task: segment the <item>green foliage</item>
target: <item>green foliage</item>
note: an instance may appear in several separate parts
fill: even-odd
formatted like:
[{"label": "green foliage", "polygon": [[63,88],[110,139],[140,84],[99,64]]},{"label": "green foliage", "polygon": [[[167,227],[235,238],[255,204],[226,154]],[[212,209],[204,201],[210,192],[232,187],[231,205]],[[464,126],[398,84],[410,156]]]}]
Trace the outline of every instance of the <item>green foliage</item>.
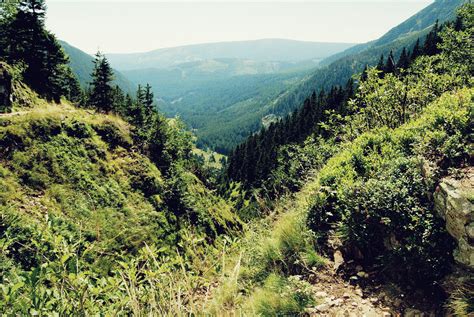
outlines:
[{"label": "green foliage", "polygon": [[[22,115],[0,118],[0,149],[4,155],[0,167],[0,246],[2,250],[0,270],[0,311],[7,314],[82,314],[109,313],[160,314],[180,311],[201,280],[187,270],[198,270],[200,261],[204,261],[204,248],[219,235],[240,225],[232,207],[205,187],[203,183],[186,169],[185,158],[182,131],[178,123],[164,120],[159,123],[167,133],[160,139],[172,153],[154,156],[157,162],[170,160],[166,170],[135,149],[137,145],[131,134],[131,127],[119,118],[109,115],[102,115],[64,105],[46,107],[39,106]],[[169,301],[170,297],[182,297],[182,303]],[[186,289],[186,294],[180,293],[179,288]]]},{"label": "green foliage", "polygon": [[12,65],[22,63],[26,66],[22,74],[25,82],[42,97],[59,102],[62,95],[75,99],[79,93],[78,83],[68,65],[68,60],[61,47],[53,34],[46,30],[44,25],[46,6],[44,1],[36,0],[20,1],[14,6],[0,11],[0,29],[0,58]]},{"label": "green foliage", "polygon": [[311,294],[311,287],[309,283],[301,280],[297,277],[291,277],[287,279],[276,274],[271,274],[266,279],[263,286],[255,291],[250,298],[247,305],[249,306],[248,310],[253,314],[261,316],[279,316],[296,315],[302,312],[307,305],[314,303]]},{"label": "green foliage", "polygon": [[[356,139],[348,149],[333,157],[320,172],[321,191],[308,217],[309,225],[321,236],[320,242],[324,242],[331,234],[337,235],[348,249],[355,247],[361,251],[367,264],[382,266],[386,275],[402,284],[420,285],[438,280],[448,271],[453,244],[445,231],[443,222],[434,214],[428,194],[435,190],[429,185],[434,181],[424,179],[421,172],[420,157],[436,162],[444,162],[435,175],[440,175],[446,172],[445,168],[463,165],[469,159],[468,148],[469,112],[472,111],[472,90],[466,89],[455,93],[443,95],[440,99],[425,109],[419,118],[395,130],[381,129],[363,134]],[[450,150],[452,142],[456,144],[457,151]]]}]

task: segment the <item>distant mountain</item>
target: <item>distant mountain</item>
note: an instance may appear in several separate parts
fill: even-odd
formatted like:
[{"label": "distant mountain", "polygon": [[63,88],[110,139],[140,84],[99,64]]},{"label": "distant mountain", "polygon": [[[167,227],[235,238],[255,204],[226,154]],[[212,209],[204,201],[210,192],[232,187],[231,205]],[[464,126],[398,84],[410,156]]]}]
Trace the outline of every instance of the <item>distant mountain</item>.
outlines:
[{"label": "distant mountain", "polygon": [[[60,43],[66,53],[70,58],[70,65],[73,71],[77,76],[81,86],[86,87],[91,81],[91,74],[93,70],[93,57],[90,55],[71,45],[64,41],[60,41]],[[123,74],[116,70],[114,70],[114,77],[115,75],[114,83],[121,87],[125,92],[135,93],[135,87],[133,83],[126,78]]]},{"label": "distant mountain", "polygon": [[151,83],[161,111],[170,116],[179,115],[198,136],[198,145],[204,148],[209,147],[222,153],[227,153],[259,128],[271,107],[270,102],[301,81],[309,72],[317,67],[321,59],[352,45],[343,43],[317,43],[286,40],[259,40],[254,41],[214,43],[162,49],[146,53],[130,54],[108,54],[107,56],[113,66],[121,71],[136,84]]},{"label": "distant mountain", "polygon": [[393,28],[388,32],[377,40],[362,44],[356,45],[342,52],[333,55],[326,59],[321,63],[327,65],[336,60],[342,57],[361,52],[370,49],[383,46],[399,40],[416,37],[428,32],[429,28],[434,24],[437,19],[440,23],[454,19],[456,10],[459,6],[468,1],[466,0],[438,0],[397,26]]},{"label": "distant mountain", "polygon": [[250,60],[260,62],[274,61],[285,62],[299,62],[307,60],[319,60],[346,49],[354,45],[349,43],[328,43],[310,42],[280,39],[262,39],[264,40],[245,41],[210,43],[184,46],[169,48],[165,48],[143,53],[125,54],[107,54],[107,56],[113,66],[120,70],[125,70],[149,68],[166,68],[180,64],[205,60],[222,59],[239,59]]},{"label": "distant mountain", "polygon": [[417,39],[422,38],[427,34],[436,21],[442,23],[455,18],[457,8],[468,0],[438,0],[433,3],[410,18],[392,29],[377,40],[355,46],[344,51],[327,58],[320,63],[322,67],[316,70],[303,82],[274,101],[272,114],[282,116],[292,111],[302,105],[303,101],[315,90],[327,89],[335,85],[342,85],[346,83],[348,79],[355,74],[361,72],[366,65],[375,65],[379,59],[381,54],[388,55],[392,50],[396,59],[404,46],[411,49]]}]

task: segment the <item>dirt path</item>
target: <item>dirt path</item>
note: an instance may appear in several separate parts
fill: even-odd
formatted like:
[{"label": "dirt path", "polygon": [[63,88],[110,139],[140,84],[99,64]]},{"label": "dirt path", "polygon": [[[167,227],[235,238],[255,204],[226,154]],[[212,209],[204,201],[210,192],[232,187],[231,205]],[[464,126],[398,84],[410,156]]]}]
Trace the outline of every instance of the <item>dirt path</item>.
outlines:
[{"label": "dirt path", "polygon": [[361,316],[372,317],[383,316],[387,317],[392,316],[400,316],[400,314],[383,304],[381,300],[376,296],[366,294],[360,287],[353,285],[342,279],[339,275],[335,273],[330,264],[329,266],[314,274],[309,277],[309,282],[313,285],[316,299],[320,304],[314,307],[309,308],[305,311],[309,316],[334,317],[357,317]]},{"label": "dirt path", "polygon": [[19,112],[4,113],[0,113],[0,118],[4,118],[9,117],[19,116],[27,114],[30,111],[17,111]]}]

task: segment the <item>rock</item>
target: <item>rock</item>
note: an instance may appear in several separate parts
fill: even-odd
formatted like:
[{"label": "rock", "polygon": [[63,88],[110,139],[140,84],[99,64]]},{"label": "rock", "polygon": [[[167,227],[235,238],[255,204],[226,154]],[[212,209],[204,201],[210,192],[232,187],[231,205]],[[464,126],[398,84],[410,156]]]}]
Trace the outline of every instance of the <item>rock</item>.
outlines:
[{"label": "rock", "polygon": [[399,307],[400,307],[402,303],[403,303],[401,299],[397,298],[393,301],[393,306],[398,308]]},{"label": "rock", "polygon": [[382,317],[391,317],[392,315],[390,312],[386,311],[385,310],[382,314]]},{"label": "rock", "polygon": [[327,293],[323,291],[318,291],[320,292],[316,292],[315,295],[316,297],[321,298],[325,298],[327,297]]},{"label": "rock", "polygon": [[373,298],[369,298],[369,301],[373,304],[377,303],[379,301],[378,298],[372,297]]},{"label": "rock", "polygon": [[347,292],[343,294],[343,298],[345,298],[346,299],[351,297],[350,294],[351,293],[347,293]]},{"label": "rock", "polygon": [[336,272],[343,263],[344,263],[344,259],[341,251],[340,250],[336,250],[333,255],[334,259],[334,270],[336,270]]},{"label": "rock", "polygon": [[357,273],[357,276],[361,278],[369,277],[368,276],[368,274],[366,272],[362,271],[361,271]]},{"label": "rock", "polygon": [[355,291],[355,292],[358,296],[363,297],[363,291],[359,288],[358,287]]},{"label": "rock", "polygon": [[457,242],[457,247],[454,252],[454,258],[456,262],[474,271],[474,204],[472,198],[474,195],[474,167],[467,167],[460,171],[461,178],[457,179],[451,176],[446,177],[441,180],[434,194],[435,210],[446,222],[446,228],[448,232]]},{"label": "rock", "polygon": [[320,312],[327,312],[329,310],[330,306],[331,305],[325,304],[321,304],[315,307],[316,312],[317,311]]},{"label": "rock", "polygon": [[10,112],[11,111],[12,99],[12,77],[3,63],[0,63],[0,113]]},{"label": "rock", "polygon": [[337,307],[341,306],[343,304],[344,300],[342,299],[334,299],[336,300],[332,301],[332,304]]},{"label": "rock", "polygon": [[363,271],[363,267],[361,265],[357,265],[355,268],[356,272],[358,272]]},{"label": "rock", "polygon": [[423,317],[424,315],[424,313],[416,309],[411,308],[407,308],[404,312],[403,316],[406,317]]}]

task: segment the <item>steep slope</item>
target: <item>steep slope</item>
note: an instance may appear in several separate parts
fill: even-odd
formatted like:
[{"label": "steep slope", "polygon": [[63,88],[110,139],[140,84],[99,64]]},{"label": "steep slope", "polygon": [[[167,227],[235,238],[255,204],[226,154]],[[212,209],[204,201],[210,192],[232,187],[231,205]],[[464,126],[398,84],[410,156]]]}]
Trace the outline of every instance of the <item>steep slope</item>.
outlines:
[{"label": "steep slope", "polygon": [[[70,64],[71,68],[76,75],[82,87],[86,87],[91,81],[91,76],[93,69],[93,57],[77,48],[71,45],[64,41],[59,42],[70,59]],[[114,69],[114,83],[120,87],[126,92],[131,93],[135,93],[135,85],[129,80],[120,72]]]},{"label": "steep slope", "polygon": [[428,29],[437,21],[441,24],[447,21],[454,19],[456,10],[459,6],[466,2],[466,0],[436,0],[436,1],[399,25],[393,28],[377,40],[362,44],[357,45],[342,52],[334,55],[322,61],[322,64],[327,65],[336,60],[342,57],[361,52],[365,50],[372,49],[376,47],[380,47],[395,41],[404,39],[408,37],[414,38],[419,37],[427,33]]},{"label": "steep slope", "polygon": [[262,39],[264,40],[209,43],[170,48],[166,48],[144,53],[124,54],[106,54],[113,66],[120,70],[125,70],[149,68],[165,68],[183,63],[217,59],[215,58],[254,60],[258,62],[278,61],[283,62],[299,62],[307,60],[320,60],[354,45],[347,43],[329,43],[307,42],[279,39]]},{"label": "steep slope", "polygon": [[429,30],[430,27],[438,20],[440,23],[455,17],[456,9],[466,1],[462,0],[445,1],[441,0],[434,3],[403,23],[393,29],[379,39],[375,41],[353,47],[340,54],[333,55],[321,63],[327,66],[317,70],[306,80],[297,87],[289,91],[283,96],[278,97],[274,102],[273,107],[273,113],[277,115],[284,115],[300,106],[307,97],[315,90],[328,89],[335,85],[344,85],[351,76],[362,71],[366,65],[375,65],[382,53],[387,57],[391,50],[397,59],[403,47],[411,48],[419,37],[423,38]]},{"label": "steep slope", "polygon": [[[187,167],[188,161],[174,161],[173,171],[155,165],[136,142],[135,128],[116,116],[76,108],[67,103],[52,104],[40,99],[24,85],[15,82],[13,112],[0,115],[0,246],[2,250],[0,257],[0,309],[1,313],[28,314],[38,312],[44,313],[76,314],[78,309],[84,312],[133,311],[132,299],[124,301],[110,298],[107,289],[97,292],[99,285],[112,285],[123,282],[124,265],[134,265],[129,261],[152,249],[154,256],[169,259],[158,262],[163,273],[172,274],[180,256],[186,257],[187,261],[202,254],[200,250],[220,234],[240,225],[231,205],[211,191]],[[18,96],[31,96],[19,103]],[[173,287],[162,285],[163,291]],[[161,142],[180,142],[172,139]],[[4,286],[16,284],[15,288]]]}]

